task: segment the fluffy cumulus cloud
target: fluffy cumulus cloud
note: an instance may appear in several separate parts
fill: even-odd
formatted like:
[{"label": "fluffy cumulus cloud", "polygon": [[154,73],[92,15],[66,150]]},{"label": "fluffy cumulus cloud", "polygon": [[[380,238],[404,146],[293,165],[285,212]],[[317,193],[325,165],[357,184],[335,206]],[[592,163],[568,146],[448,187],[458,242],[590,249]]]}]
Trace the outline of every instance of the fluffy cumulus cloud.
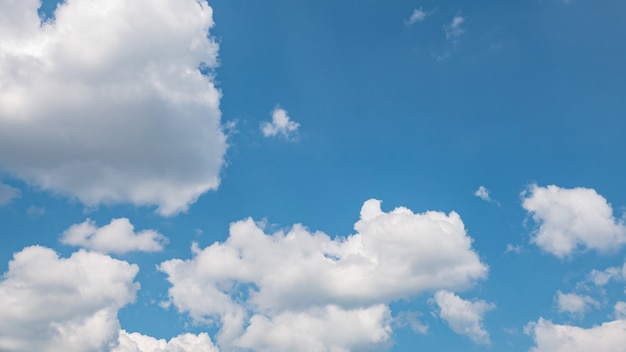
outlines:
[{"label": "fluffy cumulus cloud", "polygon": [[286,139],[293,139],[300,125],[296,122],[291,120],[289,116],[287,115],[287,111],[281,108],[277,107],[272,111],[272,118],[271,122],[265,122],[261,124],[261,131],[265,137],[273,137],[278,136],[282,137]]},{"label": "fluffy cumulus cloud", "polygon": [[565,294],[559,291],[558,291],[556,296],[556,300],[558,307],[559,312],[563,313],[564,312],[580,316],[584,315],[585,312],[594,307],[597,308],[600,306],[599,302],[588,296],[575,294],[573,293]]},{"label": "fluffy cumulus cloud", "polygon": [[605,199],[593,189],[583,188],[566,189],[551,185],[544,188],[533,184],[528,191],[523,193],[523,208],[532,215],[533,220],[540,225],[530,240],[544,250],[560,258],[570,256],[578,249],[592,249],[602,252],[613,250],[626,243],[626,228],[622,221],[618,221],[614,218],[612,209]]},{"label": "fluffy cumulus cloud", "polygon": [[15,254],[0,282],[0,351],[96,351],[109,350],[117,345],[119,328],[116,312],[123,306],[134,301],[139,284],[133,281],[138,271],[137,266],[94,252],[79,251],[66,258],[61,258],[51,249],[35,246],[26,248]]},{"label": "fluffy cumulus cloud", "polygon": [[434,302],[439,306],[439,316],[446,321],[452,330],[459,334],[465,335],[477,344],[490,344],[489,334],[485,329],[483,325],[483,318],[485,313],[495,308],[494,304],[479,300],[469,301],[461,298],[453,293],[445,291],[438,291],[434,297]]},{"label": "fluffy cumulus cloud", "polygon": [[131,333],[121,330],[119,334],[119,345],[111,350],[114,352],[184,352],[188,351],[199,352],[217,352],[219,351],[210,338],[207,333],[201,333],[197,335],[188,333],[182,334],[167,341],[163,339],[157,339],[137,333]]},{"label": "fluffy cumulus cloud", "polygon": [[300,225],[295,225],[287,232],[265,233],[262,226],[249,219],[233,223],[227,240],[202,249],[192,246],[193,257],[188,260],[174,259],[161,263],[160,270],[166,273],[172,286],[169,290],[170,303],[199,322],[218,322],[222,327],[216,338],[221,346],[235,346],[268,350],[303,350],[304,346],[321,346],[333,350],[348,350],[364,345],[382,344],[390,339],[388,302],[421,293],[442,290],[461,290],[486,277],[487,269],[472,248],[472,239],[467,235],[461,218],[455,213],[429,212],[418,214],[401,207],[389,212],[382,212],[380,201],[368,200],[362,207],[360,219],[354,226],[356,233],[345,238],[332,238],[321,232],[310,232]]},{"label": "fluffy cumulus cloud", "polygon": [[626,345],[626,320],[617,320],[605,323],[587,329],[575,326],[555,324],[540,317],[539,322],[527,324],[525,332],[533,337],[536,345],[531,350],[531,352],[592,352],[596,351],[611,352],[623,352]]},{"label": "fluffy cumulus cloud", "polygon": [[88,219],[82,223],[73,225],[62,234],[61,238],[61,242],[68,245],[78,246],[104,253],[114,253],[121,254],[133,251],[143,251],[152,252],[161,251],[167,240],[164,236],[153,230],[146,230],[136,233],[133,226],[127,218],[120,218],[111,220],[110,224],[98,228],[92,220]]},{"label": "fluffy cumulus cloud", "polygon": [[156,205],[160,214],[168,215],[183,211],[203,193],[217,187],[226,144],[220,121],[219,94],[209,70],[216,66],[218,46],[207,34],[213,24],[212,10],[204,0],[165,0],[156,2],[148,0],[66,0],[56,10],[54,20],[42,24],[37,12],[40,0],[0,1],[0,84],[0,168],[40,188],[73,197],[90,206],[105,203],[129,203],[137,205]]},{"label": "fluffy cumulus cloud", "polygon": [[1,183],[0,184],[0,206],[3,206],[8,204],[15,199],[19,198],[21,195],[21,191],[18,189],[8,185]]}]

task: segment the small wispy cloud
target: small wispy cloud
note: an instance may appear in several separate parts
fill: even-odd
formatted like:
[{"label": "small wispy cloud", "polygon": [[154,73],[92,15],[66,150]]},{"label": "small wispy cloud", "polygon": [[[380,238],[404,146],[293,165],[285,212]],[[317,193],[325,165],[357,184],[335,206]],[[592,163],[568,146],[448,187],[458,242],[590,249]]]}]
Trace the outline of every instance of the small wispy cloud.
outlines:
[{"label": "small wispy cloud", "polygon": [[493,199],[489,190],[485,187],[481,185],[474,193],[474,196],[478,197],[484,201],[495,204],[500,205],[499,202]]},{"label": "small wispy cloud", "polygon": [[272,137],[279,136],[284,138],[288,140],[294,140],[296,134],[300,124],[296,122],[291,120],[287,113],[287,111],[277,106],[272,113],[272,122],[263,122],[261,125],[261,131],[265,137]]},{"label": "small wispy cloud", "polygon": [[521,252],[523,247],[520,245],[507,244],[505,251],[505,254],[512,253],[519,253]]},{"label": "small wispy cloud", "polygon": [[38,217],[45,215],[46,211],[45,207],[40,207],[33,205],[32,205],[27,208],[27,215],[33,218]]},{"label": "small wispy cloud", "polygon": [[21,191],[18,189],[8,185],[1,183],[0,184],[0,206],[6,205],[8,204],[15,199],[20,198],[21,196]]},{"label": "small wispy cloud", "polygon": [[409,26],[418,22],[425,20],[428,14],[427,12],[423,10],[424,9],[420,7],[419,9],[414,9],[411,15],[405,22],[406,25]]},{"label": "small wispy cloud", "polygon": [[446,34],[446,39],[453,43],[457,43],[461,35],[466,31],[462,26],[463,22],[464,24],[465,18],[459,13],[453,17],[450,23],[444,25],[444,30]]}]

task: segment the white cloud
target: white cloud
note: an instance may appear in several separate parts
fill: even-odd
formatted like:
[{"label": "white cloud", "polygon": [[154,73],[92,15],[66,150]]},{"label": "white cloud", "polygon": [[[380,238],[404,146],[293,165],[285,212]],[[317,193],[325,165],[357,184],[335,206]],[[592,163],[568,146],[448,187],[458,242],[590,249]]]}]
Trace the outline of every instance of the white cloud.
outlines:
[{"label": "white cloud", "polygon": [[133,281],[138,271],[138,267],[102,254],[80,250],[67,258],[61,258],[51,249],[35,246],[26,248],[15,254],[0,284],[0,350],[7,351],[95,351],[108,350],[117,344],[119,327],[117,312],[123,306],[134,301],[139,285]]},{"label": "white cloud", "polygon": [[40,188],[76,198],[88,206],[120,202],[138,205],[157,205],[159,214],[168,215],[183,211],[203,193],[218,186],[220,170],[226,148],[226,139],[220,126],[219,91],[215,88],[212,76],[200,74],[198,67],[216,67],[218,46],[206,33],[213,26],[212,9],[202,0],[167,0],[156,2],[148,0],[67,0],[56,9],[54,21],[41,25],[37,12],[40,2],[36,0],[0,2],[0,4],[0,103],[0,168]]},{"label": "white cloud", "polygon": [[622,273],[621,268],[617,267],[611,267],[604,270],[605,271],[600,271],[595,269],[590,272],[588,279],[592,282],[597,286],[604,286],[612,280],[618,279],[617,280],[621,279]]},{"label": "white cloud", "polygon": [[446,36],[448,40],[454,43],[458,42],[459,38],[466,31],[462,27],[462,25],[465,20],[466,19],[459,14],[456,14],[453,18],[449,24],[444,25],[444,29]]},{"label": "white cloud", "polygon": [[599,302],[588,296],[573,294],[575,293],[564,294],[560,291],[558,291],[556,296],[556,300],[558,307],[559,312],[564,313],[564,312],[568,313],[582,317],[582,315],[592,307],[598,308],[600,306]]},{"label": "white cloud", "polygon": [[111,350],[114,352],[201,352],[219,352],[218,348],[214,345],[207,333],[201,333],[197,335],[188,333],[182,334],[167,341],[163,339],[158,339],[137,333],[129,333],[123,330],[119,334],[119,345]]},{"label": "white cloud", "polygon": [[582,188],[566,189],[552,185],[545,187],[534,185],[528,191],[523,193],[523,208],[532,215],[533,220],[540,225],[530,241],[544,250],[560,258],[572,255],[578,248],[587,249],[592,249],[602,252],[614,250],[626,243],[626,228],[622,222],[615,219],[613,215],[613,210],[606,200],[593,189]]},{"label": "white cloud", "polygon": [[22,192],[18,189],[8,185],[1,183],[0,184],[0,206],[3,206],[8,204],[12,201],[20,197]]},{"label": "white cloud", "polygon": [[290,118],[285,110],[277,107],[272,111],[272,122],[265,122],[261,124],[261,131],[265,137],[269,137],[280,136],[286,139],[290,139],[294,137],[300,125],[297,122],[290,120]]},{"label": "white cloud", "polygon": [[127,218],[112,219],[110,224],[97,228],[93,220],[87,219],[82,223],[73,225],[63,233],[60,240],[64,244],[82,247],[104,253],[114,253],[121,254],[133,251],[139,251],[154,252],[163,250],[163,245],[167,243],[167,238],[153,230],[146,230],[136,233],[133,226]]},{"label": "white cloud", "polygon": [[484,201],[495,204],[500,205],[499,202],[491,198],[491,195],[489,190],[485,187],[481,185],[474,193],[474,196],[478,197]]},{"label": "white cloud", "polygon": [[480,198],[485,201],[490,202],[491,202],[491,199],[490,194],[488,189],[481,185],[475,192],[474,195]]},{"label": "white cloud", "polygon": [[[169,291],[170,302],[180,311],[188,312],[192,318],[200,322],[217,321],[223,325],[216,339],[221,346],[234,343],[259,344],[263,345],[283,341],[277,337],[267,340],[252,339],[254,329],[276,326],[300,337],[300,327],[284,323],[297,318],[312,324],[350,317],[356,327],[369,327],[366,331],[386,331],[386,318],[374,319],[376,329],[365,323],[372,319],[373,312],[381,312],[379,306],[395,300],[426,292],[432,292],[443,289],[458,290],[469,287],[487,275],[487,268],[472,249],[472,239],[468,237],[460,217],[455,213],[446,214],[433,211],[417,214],[401,207],[387,213],[381,210],[380,201],[368,200],[362,207],[360,220],[355,224],[356,234],[343,238],[330,239],[326,234],[319,232],[311,233],[300,225],[294,225],[290,231],[267,235],[259,225],[249,219],[231,224],[230,235],[224,243],[216,243],[204,249],[192,246],[193,258],[188,260],[173,259],[162,263],[159,268],[166,274],[172,286]],[[328,341],[325,330],[312,330],[307,339],[318,341]],[[347,350],[358,345],[356,341],[338,343]],[[245,299],[242,303],[241,290],[246,290]],[[287,348],[280,344],[271,348]],[[258,317],[247,321],[246,316]],[[301,342],[290,341],[288,345]],[[370,344],[374,340],[363,340]]]},{"label": "white cloud", "polygon": [[414,9],[409,19],[406,20],[405,23],[408,26],[418,22],[424,21],[428,14],[428,13],[421,8],[417,9]]},{"label": "white cloud", "polygon": [[489,333],[484,329],[483,322],[483,317],[485,313],[495,308],[494,304],[479,300],[472,301],[464,300],[453,293],[445,291],[438,291],[434,297],[434,301],[440,307],[439,316],[446,321],[452,330],[459,334],[467,336],[474,342],[480,344],[490,344]]},{"label": "white cloud", "polygon": [[255,315],[250,319],[250,323],[242,336],[236,341],[236,345],[258,351],[346,351],[357,350],[386,342],[390,337],[391,332],[389,308],[385,305],[378,305],[367,308],[353,309],[346,310],[332,305],[322,307],[312,308],[302,312],[283,312],[271,317],[260,315]]},{"label": "white cloud", "polygon": [[538,322],[529,323],[525,328],[525,332],[533,337],[536,345],[530,352],[593,352],[597,351],[610,352],[623,352],[626,345],[626,320],[617,320],[604,323],[599,326],[595,326],[587,329],[569,325],[559,325],[540,318]]}]

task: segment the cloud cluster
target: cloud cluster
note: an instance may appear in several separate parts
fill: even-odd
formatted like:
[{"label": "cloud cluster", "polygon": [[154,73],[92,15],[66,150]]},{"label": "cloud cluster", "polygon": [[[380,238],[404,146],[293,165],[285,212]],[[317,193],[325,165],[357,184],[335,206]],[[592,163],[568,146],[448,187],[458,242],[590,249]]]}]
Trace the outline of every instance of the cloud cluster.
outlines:
[{"label": "cloud cluster", "polygon": [[485,313],[495,308],[494,304],[479,300],[473,301],[464,300],[453,293],[445,291],[438,291],[434,297],[434,302],[439,306],[439,316],[446,321],[453,331],[461,335],[465,335],[476,343],[488,345],[490,341],[489,335],[483,325],[483,318]]},{"label": "cloud cluster", "polygon": [[92,220],[88,219],[82,223],[73,225],[62,234],[60,241],[64,244],[76,246],[97,251],[103,253],[112,253],[123,254],[132,251],[141,251],[152,252],[161,251],[167,242],[167,238],[153,230],[146,230],[136,233],[134,231],[134,227],[127,218],[120,218],[111,220],[110,224],[98,228]]},{"label": "cloud cluster", "polygon": [[187,0],[136,0],[130,3],[124,0],[65,0],[56,10],[54,20],[42,24],[37,12],[40,0],[0,2],[0,100],[0,168],[40,188],[76,198],[88,206],[106,203],[129,203],[137,205],[157,205],[159,214],[168,215],[183,211],[203,193],[218,186],[220,170],[227,142],[220,126],[219,94],[210,75],[204,74],[217,65],[217,45],[207,34],[213,25],[212,10],[205,1]]},{"label": "cloud cluster", "polygon": [[33,246],[16,253],[0,284],[0,351],[94,351],[107,350],[117,345],[119,326],[117,311],[122,307],[134,301],[139,284],[133,281],[138,271],[137,266],[94,252],[79,251],[66,258],[60,258],[53,250],[37,246]]},{"label": "cloud cluster", "polygon": [[525,329],[526,333],[534,338],[536,346],[531,349],[531,352],[588,352],[592,351],[615,352],[623,352],[626,345],[626,320],[617,320],[605,323],[587,329],[569,325],[563,325],[555,324],[550,321],[540,318],[536,323],[534,322],[527,325]]},{"label": "cloud cluster", "polygon": [[279,136],[285,139],[293,139],[300,125],[296,122],[291,120],[289,116],[287,115],[287,111],[281,108],[277,107],[272,111],[272,118],[271,122],[265,122],[261,124],[261,130],[262,134],[266,137],[272,137]]},{"label": "cloud cluster", "polygon": [[[162,263],[159,267],[167,276],[172,286],[169,290],[170,301],[179,311],[188,313],[198,322],[217,322],[222,326],[217,338],[221,346],[255,347],[270,350],[302,350],[303,346],[325,346],[330,349],[349,350],[364,342],[370,345],[384,343],[390,336],[388,302],[426,292],[464,289],[487,276],[487,268],[473,250],[460,217],[455,213],[430,212],[415,214],[408,209],[400,207],[390,212],[382,212],[379,200],[369,200],[362,206],[360,219],[355,225],[356,234],[343,238],[332,239],[322,232],[311,233],[300,225],[293,226],[290,231],[265,234],[261,226],[250,219],[232,223],[228,240],[203,249],[193,246],[193,258],[186,260],[174,259]],[[341,335],[329,327],[341,326]]]},{"label": "cloud cluster", "polygon": [[622,221],[618,221],[614,218],[612,209],[605,199],[593,189],[583,188],[566,189],[551,185],[543,188],[533,184],[528,191],[523,193],[523,207],[532,217],[539,226],[531,240],[542,249],[560,258],[568,257],[579,249],[591,249],[603,252],[614,250],[626,243],[626,227]]}]

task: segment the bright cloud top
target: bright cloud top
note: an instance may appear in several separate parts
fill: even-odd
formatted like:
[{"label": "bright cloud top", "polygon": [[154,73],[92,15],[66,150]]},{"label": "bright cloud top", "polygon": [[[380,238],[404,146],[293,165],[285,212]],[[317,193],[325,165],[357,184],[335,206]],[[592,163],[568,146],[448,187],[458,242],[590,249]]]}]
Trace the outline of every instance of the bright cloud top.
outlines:
[{"label": "bright cloud top", "polygon": [[300,125],[296,122],[291,120],[289,116],[287,115],[287,111],[281,108],[277,107],[272,112],[272,122],[265,122],[261,124],[261,131],[265,137],[271,137],[280,136],[286,139],[294,138],[295,135]]},{"label": "bright cloud top", "polygon": [[[324,346],[328,349],[349,350],[361,344],[374,344],[386,341],[390,335],[388,302],[425,292],[444,289],[461,290],[486,277],[487,268],[472,249],[472,239],[468,237],[460,217],[455,213],[429,212],[418,214],[401,207],[387,213],[382,211],[380,201],[371,199],[362,206],[360,219],[354,226],[357,233],[348,237],[332,239],[322,232],[311,233],[299,224],[286,233],[281,231],[270,235],[265,234],[261,226],[249,219],[231,224],[229,238],[223,243],[216,243],[204,249],[192,248],[194,255],[190,260],[171,259],[159,265],[172,285],[169,291],[170,301],[180,311],[188,312],[197,322],[217,321],[223,325],[217,339],[221,346],[255,347],[270,350],[301,350],[302,346]],[[267,327],[274,332],[266,337],[261,334]],[[245,300],[241,298],[240,288],[246,288]],[[323,326],[342,326],[342,329],[330,329]]]},{"label": "bright cloud top", "polygon": [[2,183],[0,183],[0,206],[6,205],[8,204],[15,199],[19,198],[21,195],[21,191],[18,189]]},{"label": "bright cloud top", "polygon": [[483,318],[485,313],[495,308],[494,304],[479,300],[475,301],[470,301],[464,300],[453,293],[445,291],[438,291],[434,297],[434,301],[440,307],[439,316],[446,321],[452,330],[461,335],[465,335],[477,344],[490,344],[489,333],[483,328]]},{"label": "bright cloud top", "polygon": [[588,352],[592,351],[615,352],[622,352],[626,343],[626,320],[616,320],[586,329],[568,325],[559,325],[540,318],[537,323],[531,323],[526,326],[525,332],[534,338],[536,346],[531,349],[531,352]]},{"label": "bright cloud top", "polygon": [[523,208],[532,215],[533,220],[539,225],[531,241],[542,249],[560,258],[570,256],[578,249],[592,249],[602,252],[613,250],[622,246],[626,241],[626,226],[620,221],[616,221],[613,215],[613,210],[606,200],[593,189],[583,188],[565,189],[552,185],[545,187],[534,185],[528,191],[523,193]]},{"label": "bright cloud top", "polygon": [[117,312],[123,306],[134,301],[139,284],[133,281],[138,271],[138,267],[122,261],[116,260],[100,253],[80,251],[73,254],[68,258],[59,258],[53,250],[35,246],[26,248],[15,254],[0,284],[0,350],[7,351],[95,351],[108,350],[117,344],[119,327]]},{"label": "bright cloud top", "polygon": [[123,330],[119,334],[119,345],[111,351],[116,352],[183,352],[187,351],[200,352],[219,352],[213,343],[207,333],[201,333],[197,335],[186,333],[175,337],[166,342],[164,339],[157,339],[137,333],[129,333]]},{"label": "bright cloud top", "polygon": [[153,230],[146,230],[136,233],[133,226],[127,218],[120,218],[111,220],[110,224],[98,228],[93,220],[87,219],[82,223],[73,225],[61,235],[61,242],[64,244],[82,247],[104,253],[112,253],[123,254],[132,251],[141,251],[152,252],[161,251],[167,242],[167,238]]},{"label": "bright cloud top", "polygon": [[67,0],[56,9],[54,21],[41,24],[37,12],[40,0],[0,2],[0,107],[0,168],[40,188],[73,197],[90,206],[105,203],[131,203],[137,205],[157,205],[159,214],[170,215],[184,210],[206,191],[217,188],[226,142],[220,123],[219,94],[211,77],[200,72],[199,65],[206,72],[217,65],[217,44],[206,35],[213,25],[212,10],[203,0],[166,0],[157,2],[146,0]]}]

